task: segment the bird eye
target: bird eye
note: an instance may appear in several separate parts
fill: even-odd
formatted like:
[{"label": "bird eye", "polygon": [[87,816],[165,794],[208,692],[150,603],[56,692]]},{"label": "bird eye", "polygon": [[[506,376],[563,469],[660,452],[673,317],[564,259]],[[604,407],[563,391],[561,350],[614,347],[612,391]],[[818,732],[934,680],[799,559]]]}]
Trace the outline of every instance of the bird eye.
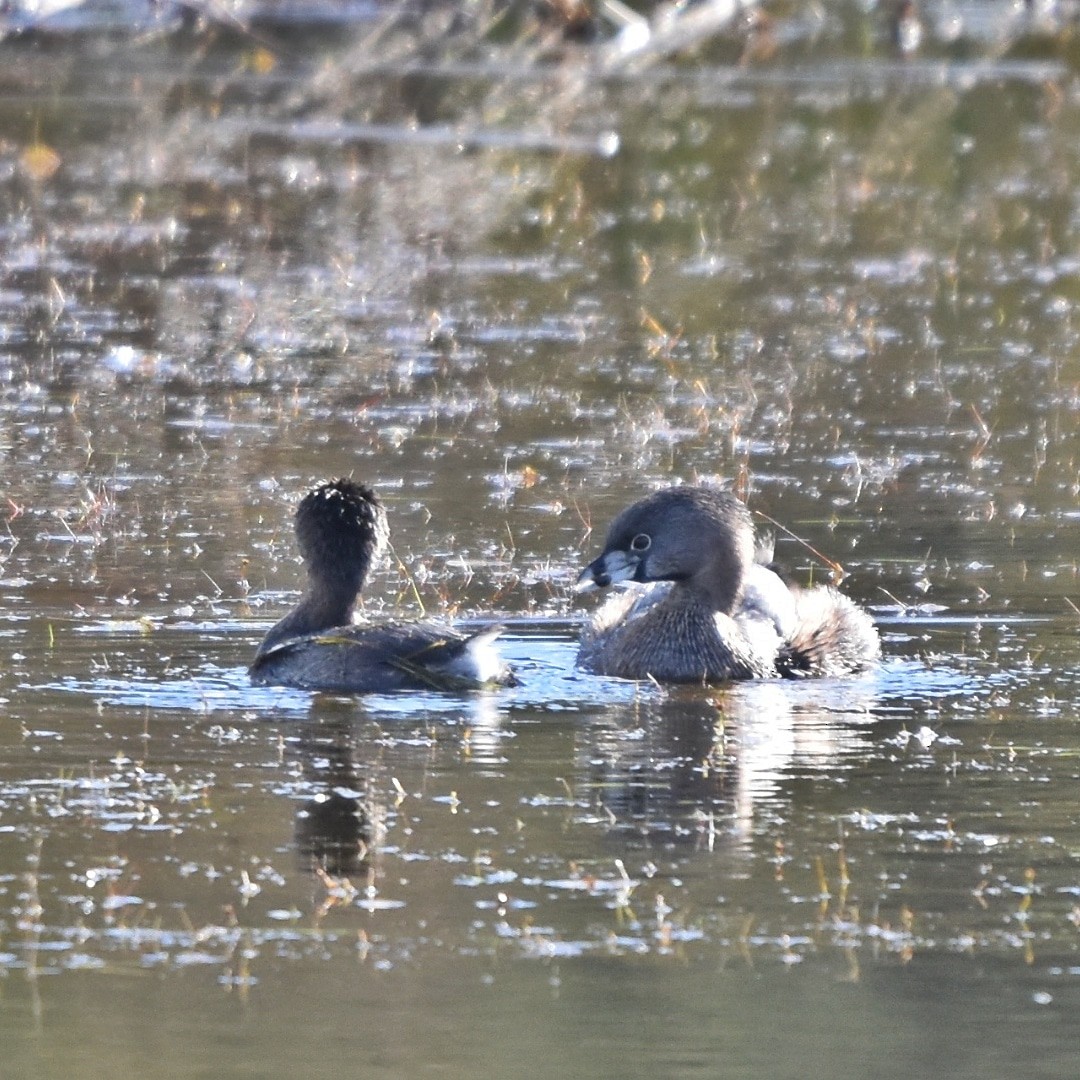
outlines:
[{"label": "bird eye", "polygon": [[635,536],[631,542],[630,549],[635,552],[642,552],[646,551],[650,548],[652,541],[649,535],[642,533]]}]

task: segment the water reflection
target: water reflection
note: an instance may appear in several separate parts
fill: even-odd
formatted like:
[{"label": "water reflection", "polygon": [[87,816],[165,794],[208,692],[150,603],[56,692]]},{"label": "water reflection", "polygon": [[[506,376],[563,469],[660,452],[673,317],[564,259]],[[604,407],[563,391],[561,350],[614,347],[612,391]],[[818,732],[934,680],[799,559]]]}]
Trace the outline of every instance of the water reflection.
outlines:
[{"label": "water reflection", "polygon": [[855,680],[823,680],[809,687],[777,681],[746,682],[720,690],[682,690],[651,702],[640,702],[632,711],[614,706],[603,711],[589,729],[593,738],[581,747],[582,767],[599,808],[610,816],[612,827],[651,841],[660,839],[714,850],[718,845],[729,851],[748,850],[762,817],[782,813],[792,797],[792,785],[800,776],[841,772],[867,751],[884,697],[878,679],[868,677]]},{"label": "water reflection", "polygon": [[305,726],[298,747],[304,779],[313,790],[296,811],[295,842],[302,869],[335,878],[347,877],[365,881],[372,870],[372,858],[377,854],[385,811],[375,800],[375,790],[369,783],[364,762],[358,762],[349,718],[340,718],[320,723],[312,722]]},{"label": "water reflection", "polygon": [[[1033,947],[1027,909],[1035,906],[1052,940],[1071,900],[1050,890],[1065,880],[1049,866],[1045,893],[1021,869],[1048,840],[1025,831],[1019,810],[981,820],[977,802],[952,805],[955,778],[982,785],[994,803],[1014,784],[1047,786],[1054,759],[982,748],[982,730],[996,713],[1014,734],[1016,708],[1035,709],[1042,681],[1074,643],[1067,627],[1023,620],[975,629],[971,620],[893,617],[886,634],[892,656],[866,679],[665,690],[577,673],[572,635],[537,630],[508,634],[508,650],[532,672],[524,686],[498,694],[338,697],[292,692],[273,698],[246,683],[244,662],[258,631],[217,637],[218,672],[198,662],[179,679],[154,666],[161,640],[136,632],[121,645],[101,627],[78,638],[88,655],[113,650],[113,670],[92,679],[68,676],[25,691],[19,708],[34,713],[34,694],[60,719],[49,731],[39,723],[8,756],[0,809],[35,878],[27,951],[11,952],[3,966],[66,975],[96,967],[148,965],[157,970],[211,969],[238,992],[264,994],[288,972],[320,965],[325,977],[361,957],[364,972],[434,971],[451,955],[464,970],[501,980],[516,961],[536,965],[541,981],[552,965],[593,961],[617,965],[624,980],[633,958],[724,969],[723,985],[804,964],[850,979],[930,953],[964,950],[995,954]],[[60,751],[75,775],[37,779],[37,762]],[[206,630],[189,625],[169,654],[195,651]],[[1003,667],[999,657],[1039,647],[1039,665]],[[96,745],[108,746],[109,768],[86,769]],[[1076,701],[1080,688],[1058,679],[1059,693]],[[86,667],[79,653],[63,657],[72,672]],[[34,782],[13,783],[12,770],[25,770]],[[974,887],[983,908],[969,910]]]}]

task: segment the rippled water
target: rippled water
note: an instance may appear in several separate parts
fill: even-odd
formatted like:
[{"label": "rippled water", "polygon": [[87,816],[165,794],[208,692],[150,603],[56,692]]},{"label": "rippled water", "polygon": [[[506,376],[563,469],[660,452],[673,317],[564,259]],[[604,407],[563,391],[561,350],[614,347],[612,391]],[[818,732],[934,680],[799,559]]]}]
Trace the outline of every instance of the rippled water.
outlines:
[{"label": "rippled water", "polygon": [[[889,52],[884,14],[834,4],[777,14],[768,57],[738,28],[691,60],[602,80],[586,75],[580,53],[550,58],[461,47],[433,61],[417,44],[446,30],[438,20],[373,36],[366,8],[324,25],[179,25],[161,8],[135,38],[91,21],[0,40],[0,703],[0,1041],[4,1076],[551,1075],[1072,1077],[1080,990],[1080,816],[1076,810],[1080,349],[1076,318],[1080,115],[1073,37],[1053,19],[1032,28],[1008,5],[931,7],[923,51],[903,61]],[[878,617],[886,653],[879,670],[849,681],[664,689],[576,672],[575,634],[590,605],[569,590],[617,510],[660,483],[719,479],[849,571],[844,588]],[[490,694],[336,697],[248,686],[246,667],[261,636],[295,598],[300,573],[290,532],[294,502],[313,481],[342,473],[376,483],[389,508],[395,556],[372,583],[367,610],[462,618],[496,612],[522,686]],[[803,580],[824,571],[784,532],[777,551]]]}]

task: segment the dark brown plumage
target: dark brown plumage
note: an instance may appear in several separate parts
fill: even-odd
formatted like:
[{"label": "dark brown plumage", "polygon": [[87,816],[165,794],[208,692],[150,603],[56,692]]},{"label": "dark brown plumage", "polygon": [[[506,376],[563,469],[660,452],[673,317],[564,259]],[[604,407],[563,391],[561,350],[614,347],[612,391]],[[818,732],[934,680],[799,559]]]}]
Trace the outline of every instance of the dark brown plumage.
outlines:
[{"label": "dark brown plumage", "polygon": [[494,626],[469,635],[432,621],[404,621],[365,625],[352,624],[356,602],[369,572],[388,544],[386,512],[372,489],[344,478],[317,486],[300,502],[295,519],[296,538],[307,569],[307,586],[298,604],[267,633],[250,668],[251,681],[260,685],[285,685],[304,689],[349,692],[437,689],[456,690],[514,683],[514,677],[492,646],[500,628]]},{"label": "dark brown plumage", "polygon": [[582,635],[578,665],[601,674],[676,682],[713,682],[751,678],[849,675],[865,668],[881,654],[878,636],[870,616],[830,586],[792,587],[755,555],[754,533],[748,509],[731,494],[710,487],[686,486],[658,491],[618,514],[610,527],[603,552],[578,577],[579,592],[619,582],[634,582],[643,586],[615,596],[599,609]]}]

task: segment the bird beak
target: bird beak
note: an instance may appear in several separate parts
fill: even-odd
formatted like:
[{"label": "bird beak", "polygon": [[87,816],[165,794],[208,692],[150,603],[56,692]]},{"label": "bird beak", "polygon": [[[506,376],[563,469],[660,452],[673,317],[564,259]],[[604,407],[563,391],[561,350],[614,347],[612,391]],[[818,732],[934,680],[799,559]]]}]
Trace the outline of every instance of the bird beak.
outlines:
[{"label": "bird beak", "polygon": [[638,558],[620,550],[613,550],[603,554],[587,566],[580,574],[574,586],[575,593],[582,593],[605,587],[617,582],[634,579],[640,562]]}]

